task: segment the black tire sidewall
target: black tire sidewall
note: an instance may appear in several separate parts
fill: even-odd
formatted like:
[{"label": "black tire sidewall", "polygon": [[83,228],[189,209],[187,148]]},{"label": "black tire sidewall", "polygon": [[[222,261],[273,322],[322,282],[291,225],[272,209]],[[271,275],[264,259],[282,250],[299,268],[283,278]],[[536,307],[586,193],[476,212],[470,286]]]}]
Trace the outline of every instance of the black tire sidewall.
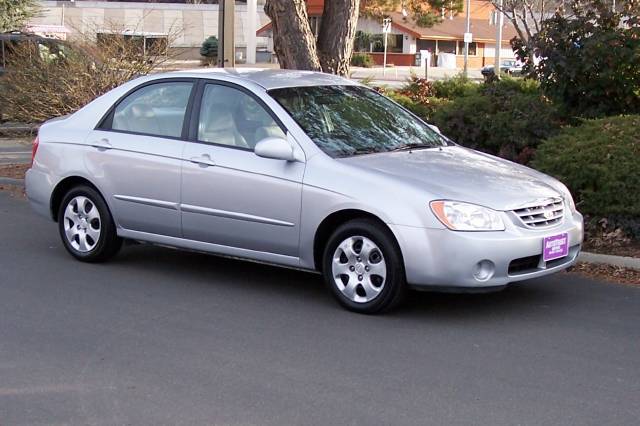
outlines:
[{"label": "black tire sidewall", "polygon": [[[60,205],[58,213],[58,226],[61,239],[66,249],[71,255],[80,260],[88,262],[100,261],[112,255],[119,248],[118,243],[119,243],[113,220],[107,205],[102,196],[94,189],[88,186],[77,186],[66,193]],[[81,252],[74,249],[68,241],[65,233],[64,224],[64,212],[70,201],[77,196],[83,196],[88,198],[99,211],[101,223],[101,234],[95,247],[90,252]]]},{"label": "black tire sidewall", "polygon": [[[354,312],[370,314],[383,312],[396,306],[401,299],[406,287],[404,267],[400,250],[396,241],[391,232],[372,220],[356,219],[339,226],[329,239],[324,251],[322,260],[323,264],[322,270],[325,282],[329,287],[333,295],[342,306]],[[346,239],[353,236],[360,236],[368,238],[376,244],[382,252],[387,268],[387,275],[384,287],[380,295],[370,302],[362,303],[356,303],[345,297],[335,284],[332,272],[332,263],[333,255],[339,244]]]}]

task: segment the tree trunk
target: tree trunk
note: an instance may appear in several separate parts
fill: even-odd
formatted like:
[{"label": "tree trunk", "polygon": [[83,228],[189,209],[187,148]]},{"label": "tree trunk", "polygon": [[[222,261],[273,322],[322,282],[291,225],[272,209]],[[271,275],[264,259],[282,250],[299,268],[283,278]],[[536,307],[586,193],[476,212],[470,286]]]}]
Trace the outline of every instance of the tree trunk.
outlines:
[{"label": "tree trunk", "polygon": [[265,12],[272,22],[274,49],[281,68],[290,69],[320,71],[321,67],[316,50],[316,41],[310,27],[304,0],[267,0],[264,7]]},{"label": "tree trunk", "polygon": [[349,71],[350,62],[353,51],[353,44],[355,36],[359,12],[359,6],[360,0],[324,0],[323,19],[317,44],[319,60],[323,71],[330,73],[341,75],[347,75]]}]

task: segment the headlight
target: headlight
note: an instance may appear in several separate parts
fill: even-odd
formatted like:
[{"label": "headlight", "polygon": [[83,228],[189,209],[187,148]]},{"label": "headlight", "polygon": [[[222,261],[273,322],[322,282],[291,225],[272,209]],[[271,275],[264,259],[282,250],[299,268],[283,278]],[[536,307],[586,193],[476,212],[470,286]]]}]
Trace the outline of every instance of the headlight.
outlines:
[{"label": "headlight", "polygon": [[500,216],[499,212],[488,208],[472,204],[454,201],[442,200],[430,202],[431,209],[435,215],[447,228],[457,231],[501,231],[506,228]]},{"label": "headlight", "polygon": [[576,213],[577,209],[575,203],[569,190],[564,184],[561,184],[562,192],[565,200],[569,208],[572,213]]}]

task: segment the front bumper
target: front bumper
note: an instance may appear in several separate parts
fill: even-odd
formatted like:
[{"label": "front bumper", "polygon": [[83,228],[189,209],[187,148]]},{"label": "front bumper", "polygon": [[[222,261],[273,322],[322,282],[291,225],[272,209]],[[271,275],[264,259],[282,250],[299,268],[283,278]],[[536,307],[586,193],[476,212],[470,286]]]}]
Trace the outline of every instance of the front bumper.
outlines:
[{"label": "front bumper", "polygon": [[[478,290],[502,287],[512,282],[544,276],[567,268],[575,264],[583,239],[583,218],[578,212],[572,215],[567,214],[560,225],[544,230],[531,230],[510,223],[505,231],[493,232],[458,232],[445,229],[430,229],[398,225],[389,225],[398,240],[404,260],[407,283],[414,287],[469,290]],[[556,235],[567,231],[569,238],[569,254],[563,258],[548,262],[542,261],[542,242],[544,237]]]}]

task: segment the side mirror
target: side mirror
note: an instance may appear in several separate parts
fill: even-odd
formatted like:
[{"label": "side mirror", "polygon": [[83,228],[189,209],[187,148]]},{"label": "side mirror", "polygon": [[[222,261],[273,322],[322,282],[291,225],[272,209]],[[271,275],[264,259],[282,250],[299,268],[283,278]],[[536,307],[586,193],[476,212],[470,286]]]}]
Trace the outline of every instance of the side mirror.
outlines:
[{"label": "side mirror", "polygon": [[261,140],[255,145],[254,151],[256,155],[265,158],[289,161],[296,161],[296,158],[293,147],[287,140],[276,137],[268,137]]},{"label": "side mirror", "polygon": [[443,135],[442,134],[439,128],[436,126],[432,124],[428,124],[427,122],[428,127],[432,130],[441,135]]}]

